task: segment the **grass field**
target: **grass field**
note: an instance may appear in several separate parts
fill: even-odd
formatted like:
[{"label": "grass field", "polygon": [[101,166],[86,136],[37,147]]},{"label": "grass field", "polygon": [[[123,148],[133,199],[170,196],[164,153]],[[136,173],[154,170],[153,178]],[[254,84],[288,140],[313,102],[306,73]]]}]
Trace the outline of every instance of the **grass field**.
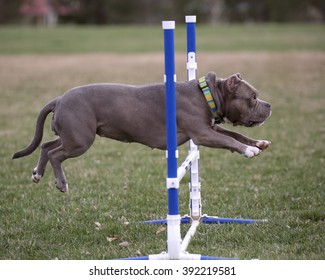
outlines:
[{"label": "grass field", "polygon": [[[166,231],[158,226],[147,226],[138,224],[124,225],[124,221],[133,222],[156,218],[165,218],[167,212],[165,180],[166,167],[165,152],[147,148],[137,144],[125,144],[98,137],[92,148],[82,157],[66,161],[63,165],[71,188],[67,194],[60,193],[54,186],[54,178],[50,165],[40,185],[33,184],[30,179],[31,172],[37,162],[38,152],[17,161],[11,161],[12,154],[28,144],[33,134],[36,117],[46,102],[77,85],[96,82],[121,82],[137,84],[162,81],[163,72],[162,36],[160,28],[141,28],[136,36],[127,36],[135,30],[131,27],[112,27],[108,30],[109,38],[94,37],[90,40],[87,36],[105,34],[104,29],[88,28],[63,28],[45,31],[44,29],[0,28],[0,114],[1,160],[0,181],[0,259],[108,259],[156,253],[166,250]],[[251,129],[228,127],[255,138],[271,140],[273,144],[257,158],[247,159],[237,154],[201,147],[201,178],[204,213],[225,217],[238,217],[258,219],[268,219],[268,223],[252,225],[201,225],[189,247],[189,252],[245,259],[325,259],[325,136],[325,108],[324,87],[325,61],[324,26],[270,26],[231,26],[215,27],[224,33],[210,37],[211,27],[200,27],[198,62],[200,76],[213,69],[221,78],[237,72],[261,91],[261,97],[273,104],[273,115],[263,126]],[[177,68],[178,80],[186,80],[185,61],[185,33],[180,29],[177,38]],[[188,214],[188,176],[180,187],[180,214]],[[180,147],[180,161],[186,157],[187,144]],[[47,121],[44,139],[53,139]],[[280,40],[294,37],[295,42]],[[125,240],[129,246],[119,246]],[[188,226],[184,225],[181,231],[186,232]]]},{"label": "grass field", "polygon": [[[78,27],[74,26],[51,29],[45,28],[39,28],[35,29],[19,27],[0,27],[0,34],[1,41],[0,48],[0,53],[5,54],[12,54],[31,53],[35,54],[46,53],[105,53],[109,52],[120,53],[141,53],[163,51],[162,30],[160,26],[151,26],[147,27],[139,26],[125,26],[94,27]],[[220,51],[258,51],[265,50],[272,51],[313,50],[325,50],[324,26],[316,24],[302,25],[294,25],[290,24],[284,25],[268,24],[266,25],[221,25],[216,27],[203,25],[198,25],[197,34],[197,47],[200,52],[205,51],[213,52]],[[177,51],[183,52],[186,48],[186,43],[185,39],[186,30],[184,25],[177,24],[175,31],[175,38],[182,38],[182,40],[175,40],[175,47]]]}]

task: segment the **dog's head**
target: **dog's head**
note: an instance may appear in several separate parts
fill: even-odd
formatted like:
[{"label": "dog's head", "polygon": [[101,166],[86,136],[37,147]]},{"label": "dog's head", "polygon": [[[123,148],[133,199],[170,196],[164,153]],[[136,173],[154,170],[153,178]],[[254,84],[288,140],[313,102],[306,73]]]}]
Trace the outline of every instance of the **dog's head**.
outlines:
[{"label": "dog's head", "polygon": [[225,79],[217,79],[215,73],[208,73],[207,80],[214,81],[215,87],[215,92],[218,96],[218,98],[221,102],[221,110],[224,116],[224,118],[234,125],[242,125],[248,127],[256,126],[262,124],[271,114],[271,104],[258,98],[259,94],[258,90],[256,89],[246,81],[242,79],[241,75],[238,73],[231,76]]}]

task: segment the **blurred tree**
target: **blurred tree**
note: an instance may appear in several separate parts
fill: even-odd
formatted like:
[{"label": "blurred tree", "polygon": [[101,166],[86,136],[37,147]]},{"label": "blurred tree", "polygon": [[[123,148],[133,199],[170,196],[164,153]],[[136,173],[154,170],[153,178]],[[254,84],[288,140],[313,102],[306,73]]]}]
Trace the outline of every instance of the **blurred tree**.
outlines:
[{"label": "blurred tree", "polygon": [[20,20],[19,8],[21,4],[21,0],[14,0],[10,1],[4,0],[0,0],[0,24],[9,23],[14,23]]},{"label": "blurred tree", "polygon": [[138,24],[160,24],[161,20],[166,19],[172,19],[182,23],[185,15],[192,14],[197,14],[199,23],[240,22],[258,22],[275,21],[279,22],[298,21],[319,21],[324,22],[325,18],[325,0],[166,0],[162,1],[154,0],[0,0],[0,23],[18,23],[22,21],[20,10],[25,21],[35,22],[36,21],[53,24],[57,21],[63,23],[69,22],[83,24],[129,24],[133,23]]},{"label": "blurred tree", "polygon": [[38,24],[52,23],[57,17],[52,10],[52,7],[50,7],[50,3],[46,0],[24,0],[20,6],[20,10],[21,14],[25,17],[26,22],[35,22]]},{"label": "blurred tree", "polygon": [[20,13],[23,15],[25,22],[29,23],[44,24],[42,25],[54,26],[57,24],[59,16],[65,16],[70,15],[77,12],[78,10],[79,1],[77,0],[74,1],[70,0],[38,0],[22,0],[20,7]]},{"label": "blurred tree", "polygon": [[251,22],[270,21],[277,22],[300,21],[324,21],[325,17],[325,1],[319,0],[262,0],[264,1],[256,0],[227,0],[225,9],[226,17],[230,22]]}]

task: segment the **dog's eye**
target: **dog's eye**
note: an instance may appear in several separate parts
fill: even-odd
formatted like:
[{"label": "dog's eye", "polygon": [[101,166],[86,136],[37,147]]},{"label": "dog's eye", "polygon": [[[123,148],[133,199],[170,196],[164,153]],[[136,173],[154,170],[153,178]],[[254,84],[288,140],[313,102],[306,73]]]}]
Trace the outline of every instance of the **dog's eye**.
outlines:
[{"label": "dog's eye", "polygon": [[254,101],[255,100],[257,99],[257,95],[255,93],[253,96]]}]

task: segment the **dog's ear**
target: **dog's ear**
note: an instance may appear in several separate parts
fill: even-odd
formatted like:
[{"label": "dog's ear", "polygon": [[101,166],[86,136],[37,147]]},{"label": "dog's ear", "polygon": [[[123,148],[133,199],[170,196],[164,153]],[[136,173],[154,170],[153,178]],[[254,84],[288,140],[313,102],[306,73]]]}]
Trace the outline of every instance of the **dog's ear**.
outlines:
[{"label": "dog's ear", "polygon": [[240,74],[241,73],[237,73],[231,76],[227,79],[227,86],[230,92],[235,92],[238,86],[242,80],[242,78]]},{"label": "dog's ear", "polygon": [[217,77],[216,73],[215,73],[211,71],[205,76],[205,78],[209,86],[210,90],[214,90],[216,86]]},{"label": "dog's ear", "polygon": [[216,73],[215,73],[211,71],[207,73],[206,78],[207,81],[213,83],[215,83],[216,79],[217,78]]}]

